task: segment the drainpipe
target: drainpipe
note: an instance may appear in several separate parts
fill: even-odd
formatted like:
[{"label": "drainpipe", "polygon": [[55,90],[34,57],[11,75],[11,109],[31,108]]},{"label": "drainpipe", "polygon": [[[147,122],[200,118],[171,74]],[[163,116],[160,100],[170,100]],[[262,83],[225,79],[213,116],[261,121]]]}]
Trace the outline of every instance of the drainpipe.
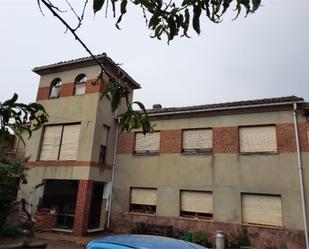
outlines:
[{"label": "drainpipe", "polygon": [[117,149],[118,137],[119,123],[119,119],[121,118],[117,118],[116,125],[116,135],[114,149],[113,161],[112,168],[112,173],[111,184],[109,198],[108,211],[107,226],[108,230],[110,228],[112,203],[113,185],[114,180],[114,176],[116,164],[116,157]]},{"label": "drainpipe", "polygon": [[301,155],[300,147],[299,134],[298,130],[297,111],[297,103],[293,103],[293,107],[294,107],[293,111],[294,123],[295,132],[296,142],[297,153],[298,165],[298,169],[300,184],[301,195],[302,209],[303,213],[304,231],[305,235],[306,249],[309,249],[308,229],[307,224],[306,208],[305,199],[304,183],[303,176],[303,171]]}]

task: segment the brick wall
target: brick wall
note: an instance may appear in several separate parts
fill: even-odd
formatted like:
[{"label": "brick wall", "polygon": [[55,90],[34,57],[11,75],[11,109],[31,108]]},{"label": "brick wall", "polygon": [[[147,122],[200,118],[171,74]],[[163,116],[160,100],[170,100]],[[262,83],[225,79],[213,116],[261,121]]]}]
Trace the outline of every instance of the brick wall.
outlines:
[{"label": "brick wall", "polygon": [[61,86],[60,95],[59,97],[64,97],[73,96],[74,94],[74,83],[66,83],[68,84],[64,84]]},{"label": "brick wall", "polygon": [[178,129],[176,130],[165,130],[160,132],[160,153],[181,153],[182,145],[182,130]]},{"label": "brick wall", "polygon": [[49,98],[50,88],[51,87],[41,87],[38,89],[37,96],[36,100],[38,100],[36,101],[48,99]]},{"label": "brick wall", "polygon": [[[102,81],[98,81],[94,84],[91,83],[95,81],[96,80],[88,80],[86,83],[86,94],[101,92],[103,91],[103,83]],[[73,83],[66,83],[61,85],[60,94],[59,98],[60,97],[74,96],[75,92],[75,84]],[[50,87],[49,86],[47,87],[39,87],[37,95],[37,101],[40,100],[44,100],[49,98],[50,91]]]},{"label": "brick wall", "polygon": [[36,220],[35,227],[39,228],[50,229],[54,228],[56,224],[56,220],[57,218],[55,214],[46,213],[37,211],[34,216],[35,220]]},{"label": "brick wall", "polygon": [[135,141],[134,133],[120,133],[119,135],[117,149],[117,154],[132,154],[134,151],[134,139]]},{"label": "brick wall", "polygon": [[238,127],[220,127],[218,128],[213,128],[213,152],[216,153],[238,153],[239,151]]},{"label": "brick wall", "polygon": [[89,180],[80,180],[79,183],[77,198],[75,211],[74,226],[73,231],[75,235],[80,236],[86,234],[87,230],[89,215],[91,201],[93,185],[93,181]]},{"label": "brick wall", "polygon": [[[294,125],[293,123],[289,123],[287,124],[280,124],[276,125],[277,137],[277,145],[278,151],[279,153],[283,153],[296,152],[296,145],[295,132]],[[301,150],[304,151],[309,151],[308,138],[307,132],[308,132],[306,123],[300,123],[298,126],[298,130],[300,138],[300,142]]]}]

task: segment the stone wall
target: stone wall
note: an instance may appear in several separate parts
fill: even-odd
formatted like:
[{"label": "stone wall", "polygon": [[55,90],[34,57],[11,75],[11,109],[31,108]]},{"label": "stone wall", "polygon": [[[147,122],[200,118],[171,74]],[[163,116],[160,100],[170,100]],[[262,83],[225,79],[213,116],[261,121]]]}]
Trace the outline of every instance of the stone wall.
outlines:
[{"label": "stone wall", "polygon": [[237,235],[241,230],[243,228],[247,228],[249,240],[251,245],[259,249],[305,249],[305,240],[303,231],[289,230],[280,228],[260,227],[248,225],[248,226],[236,224],[232,224],[208,221],[206,220],[192,219],[176,217],[167,217],[145,214],[121,213],[114,213],[112,215],[112,221],[113,231],[119,233],[126,233],[138,222],[143,222],[147,224],[172,225],[174,230],[180,232],[178,231],[193,233],[201,231],[209,233],[211,240],[214,241],[216,232],[218,230],[222,230],[227,238]]}]

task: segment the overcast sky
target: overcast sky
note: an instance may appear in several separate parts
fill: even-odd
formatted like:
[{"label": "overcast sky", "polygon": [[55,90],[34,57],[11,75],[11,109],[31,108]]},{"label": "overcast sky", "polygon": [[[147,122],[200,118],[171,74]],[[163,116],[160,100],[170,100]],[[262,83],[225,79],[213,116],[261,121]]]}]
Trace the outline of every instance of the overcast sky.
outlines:
[{"label": "overcast sky", "polygon": [[[161,103],[163,107],[191,105],[259,98],[296,95],[309,99],[309,0],[262,0],[263,6],[254,14],[247,17],[240,16],[236,21],[232,21],[233,13],[226,16],[223,23],[213,25],[205,18],[202,25],[202,34],[198,36],[192,33],[192,39],[177,38],[168,46],[166,41],[151,39],[139,9],[133,7],[124,18],[119,32],[114,26],[115,20],[111,18],[111,12],[106,20],[102,11],[94,18],[91,7],[92,0],[90,0],[85,21],[78,33],[95,54],[105,52],[115,61],[122,64],[123,68],[138,82],[142,85],[142,89],[135,92],[135,100],[143,101],[148,108],[157,103]],[[0,101],[10,98],[15,91],[23,102],[35,101],[39,77],[30,70],[34,67],[86,56],[88,55],[69,33],[65,34],[63,25],[45,10],[45,17],[40,13],[35,0],[0,0],[0,50],[1,60],[0,65],[1,79]],[[77,7],[82,0],[74,0]]]}]

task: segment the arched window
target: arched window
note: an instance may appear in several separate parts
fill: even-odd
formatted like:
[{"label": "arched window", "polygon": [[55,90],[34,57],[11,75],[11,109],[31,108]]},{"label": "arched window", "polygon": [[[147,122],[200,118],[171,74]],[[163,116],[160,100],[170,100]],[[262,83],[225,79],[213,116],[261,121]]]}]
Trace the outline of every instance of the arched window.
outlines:
[{"label": "arched window", "polygon": [[60,93],[60,89],[62,82],[60,78],[58,78],[54,79],[51,83],[51,87],[50,94],[49,98],[58,98]]},{"label": "arched window", "polygon": [[75,95],[81,95],[85,94],[85,90],[86,90],[85,84],[87,80],[87,76],[84,74],[79,74],[75,79]]}]

